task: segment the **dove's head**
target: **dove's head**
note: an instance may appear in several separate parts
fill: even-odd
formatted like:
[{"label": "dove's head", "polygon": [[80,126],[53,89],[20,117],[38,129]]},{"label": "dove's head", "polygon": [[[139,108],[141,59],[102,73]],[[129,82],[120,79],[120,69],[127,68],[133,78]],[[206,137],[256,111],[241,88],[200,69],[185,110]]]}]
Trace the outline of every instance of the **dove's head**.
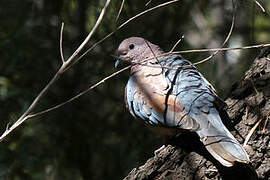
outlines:
[{"label": "dove's head", "polygon": [[128,62],[134,64],[138,63],[142,63],[145,59],[154,57],[159,55],[163,53],[163,51],[156,45],[155,45],[148,41],[140,37],[131,37],[122,41],[119,46],[117,52],[119,59],[116,61],[115,66],[117,67],[118,63],[119,65],[120,60]]}]

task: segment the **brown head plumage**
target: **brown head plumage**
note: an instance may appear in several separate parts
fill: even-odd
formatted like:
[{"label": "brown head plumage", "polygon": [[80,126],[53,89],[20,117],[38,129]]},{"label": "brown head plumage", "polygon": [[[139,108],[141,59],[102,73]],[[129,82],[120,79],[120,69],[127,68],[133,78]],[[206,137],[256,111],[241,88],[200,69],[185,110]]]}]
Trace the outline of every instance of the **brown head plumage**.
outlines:
[{"label": "brown head plumage", "polygon": [[122,41],[119,46],[117,51],[118,53],[119,59],[125,61],[132,63],[138,63],[144,60],[145,59],[157,56],[163,53],[163,51],[156,45],[148,41],[143,38],[139,37],[131,37]]}]

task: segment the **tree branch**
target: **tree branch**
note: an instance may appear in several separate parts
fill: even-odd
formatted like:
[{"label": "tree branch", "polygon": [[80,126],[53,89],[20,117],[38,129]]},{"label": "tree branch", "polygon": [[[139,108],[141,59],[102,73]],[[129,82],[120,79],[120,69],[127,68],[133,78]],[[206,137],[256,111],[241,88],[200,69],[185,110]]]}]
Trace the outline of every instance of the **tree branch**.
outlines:
[{"label": "tree branch", "polygon": [[65,63],[63,52],[62,42],[63,38],[63,35],[64,23],[62,22],[60,33],[60,40],[59,44],[60,48],[59,46],[61,59],[63,64]]}]

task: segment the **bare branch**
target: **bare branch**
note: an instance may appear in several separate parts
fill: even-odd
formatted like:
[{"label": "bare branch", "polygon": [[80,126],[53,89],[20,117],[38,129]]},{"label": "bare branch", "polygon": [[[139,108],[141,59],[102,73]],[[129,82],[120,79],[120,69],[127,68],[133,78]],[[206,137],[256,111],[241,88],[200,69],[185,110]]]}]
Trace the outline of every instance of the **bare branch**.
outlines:
[{"label": "bare branch", "polygon": [[262,120],[261,118],[254,126],[253,128],[252,126],[252,128],[249,132],[245,139],[243,146],[245,147],[247,144],[250,138],[255,131],[257,127],[258,127]]},{"label": "bare branch", "polygon": [[126,0],[122,0],[122,2],[118,13],[115,21],[117,21],[118,20],[123,8],[125,1]]},{"label": "bare branch", "polygon": [[184,35],[182,35],[180,39],[177,41],[169,52],[173,52],[176,47],[182,40],[183,38],[184,40]]},{"label": "bare branch", "polygon": [[7,128],[1,136],[0,138],[0,142],[2,142],[5,137],[11,132],[19,126],[21,125],[19,124],[22,124],[25,120],[29,118],[28,115],[26,116],[21,116],[12,126],[8,127]]},{"label": "bare branch", "polygon": [[270,119],[270,115],[269,117],[270,114],[270,113],[269,113],[264,123],[262,132],[265,133],[267,124]]},{"label": "bare branch", "polygon": [[60,49],[60,53],[62,62],[64,65],[65,61],[64,58],[62,45],[63,35],[64,23],[62,22],[60,34],[60,43],[59,41]]},{"label": "bare branch", "polygon": [[262,11],[264,14],[266,12],[264,8],[257,0],[253,0],[255,4],[259,6],[259,7]]},{"label": "bare branch", "polygon": [[95,32],[103,19],[104,15],[109,4],[111,0],[107,0],[104,7],[103,8],[94,26],[88,35],[78,48],[76,50],[69,58],[66,62],[62,70],[63,70],[64,73],[64,70],[71,64],[74,59],[78,54],[85,46],[88,43],[92,36]]},{"label": "bare branch", "polygon": [[182,53],[180,54],[189,53],[195,53],[210,52],[217,51],[217,50],[221,51],[238,50],[244,50],[258,48],[270,47],[270,43],[266,44],[262,44],[246,46],[241,47],[227,48],[214,48],[206,49],[208,48],[204,49],[194,49],[189,50],[177,51],[170,53],[166,53],[163,55],[167,54],[165,55],[172,54],[177,54]]},{"label": "bare branch", "polygon": [[152,49],[149,44],[145,39],[144,41],[147,45],[154,57],[157,61],[158,62],[160,61],[158,60],[156,55]]},{"label": "bare branch", "polygon": [[136,15],[129,19],[118,27],[117,30],[118,30],[120,29],[131,21],[139,17],[139,16],[143,16],[142,15],[154,10],[168,5],[179,1],[181,0],[173,0],[168,2],[167,2],[156,6],[152,8],[150,8]]},{"label": "bare branch", "polygon": [[153,0],[149,0],[145,5],[146,6],[148,6],[152,1]]}]

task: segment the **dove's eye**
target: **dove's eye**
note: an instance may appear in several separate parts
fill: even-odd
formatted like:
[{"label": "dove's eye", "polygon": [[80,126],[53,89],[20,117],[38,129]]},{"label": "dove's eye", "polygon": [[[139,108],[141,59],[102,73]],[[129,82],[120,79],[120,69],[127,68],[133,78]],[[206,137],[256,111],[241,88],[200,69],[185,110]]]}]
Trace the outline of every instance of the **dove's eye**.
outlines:
[{"label": "dove's eye", "polygon": [[134,47],[134,44],[130,44],[132,45],[129,45],[129,49],[131,50],[134,49],[135,45]]}]

